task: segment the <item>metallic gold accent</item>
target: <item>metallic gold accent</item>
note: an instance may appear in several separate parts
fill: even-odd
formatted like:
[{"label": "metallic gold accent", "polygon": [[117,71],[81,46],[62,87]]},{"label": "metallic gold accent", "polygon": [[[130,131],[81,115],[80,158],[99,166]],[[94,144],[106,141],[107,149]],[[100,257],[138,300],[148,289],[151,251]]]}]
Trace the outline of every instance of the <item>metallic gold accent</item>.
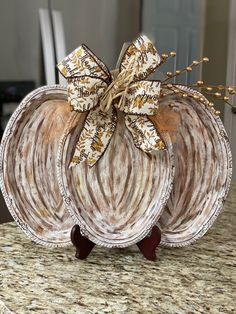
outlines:
[{"label": "metallic gold accent", "polygon": [[202,59],[204,62],[208,62],[209,60],[209,58],[208,57],[205,57]]},{"label": "metallic gold accent", "polygon": [[228,92],[231,94],[235,94],[235,89],[233,87],[229,86],[228,88]]},{"label": "metallic gold accent", "polygon": [[205,83],[203,81],[199,80],[198,82],[197,80],[197,85],[200,86],[201,86]]},{"label": "metallic gold accent", "polygon": [[168,54],[163,53],[161,56],[163,59],[167,59],[168,58]]},{"label": "metallic gold accent", "polygon": [[172,51],[174,52],[170,52],[170,56],[173,57],[177,56],[176,55],[176,52]]},{"label": "metallic gold accent", "polygon": [[187,71],[192,71],[192,67],[189,66],[187,67],[186,68]]},{"label": "metallic gold accent", "polygon": [[210,102],[208,104],[209,107],[214,107],[214,103]]}]

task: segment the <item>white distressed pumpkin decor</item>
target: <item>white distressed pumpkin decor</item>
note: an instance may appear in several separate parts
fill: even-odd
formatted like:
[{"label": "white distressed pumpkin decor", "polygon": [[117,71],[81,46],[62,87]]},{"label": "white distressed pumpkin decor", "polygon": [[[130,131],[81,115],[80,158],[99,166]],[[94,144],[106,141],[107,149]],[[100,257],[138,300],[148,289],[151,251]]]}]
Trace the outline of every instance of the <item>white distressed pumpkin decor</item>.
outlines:
[{"label": "white distressed pumpkin decor", "polygon": [[47,86],[35,90],[24,99],[11,118],[4,133],[0,151],[0,180],[2,192],[12,216],[28,236],[37,243],[51,247],[70,244],[70,232],[74,224],[78,224],[83,235],[96,244],[108,247],[124,247],[141,241],[156,224],[162,231],[162,245],[171,247],[191,244],[207,231],[221,210],[229,188],[232,171],[232,164],[230,148],[225,130],[212,103],[203,96],[205,92],[228,103],[228,96],[223,93],[233,94],[236,90],[232,87],[205,85],[201,80],[189,87],[174,84],[170,82],[172,78],[192,69],[208,59],[204,58],[200,61],[194,61],[187,67],[174,73],[168,71],[164,81],[147,80],[148,76],[170,58],[175,57],[175,52],[159,55],[152,43],[144,34],[129,45],[122,58],[118,69],[110,72],[104,63],[85,45],[79,47],[58,64],[58,68],[68,81],[67,87],[55,86]]}]

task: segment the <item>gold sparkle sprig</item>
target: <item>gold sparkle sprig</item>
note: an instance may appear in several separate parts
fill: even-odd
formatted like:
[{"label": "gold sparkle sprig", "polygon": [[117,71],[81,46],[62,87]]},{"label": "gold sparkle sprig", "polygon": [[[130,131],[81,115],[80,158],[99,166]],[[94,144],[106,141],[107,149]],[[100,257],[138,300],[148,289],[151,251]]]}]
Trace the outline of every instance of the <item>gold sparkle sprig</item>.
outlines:
[{"label": "gold sparkle sprig", "polygon": [[215,85],[205,85],[203,81],[197,81],[197,83],[193,85],[193,87],[198,88],[200,88],[203,93],[205,94],[213,97],[224,101],[226,103],[232,106],[229,102],[229,96],[235,94],[235,87],[233,86]]},{"label": "gold sparkle sprig", "polygon": [[[164,98],[165,96],[170,95],[176,94],[180,97],[185,98],[183,99],[190,98],[191,98],[200,102],[206,106],[210,107],[209,108],[214,114],[219,115],[220,115],[220,111],[215,109],[214,107],[214,103],[213,102],[209,102],[205,97],[201,96],[197,90],[194,94],[194,92],[189,92],[186,90],[181,89],[178,85],[167,83],[169,84],[166,84],[162,85],[162,90],[160,94],[160,98]],[[186,86],[189,87],[191,86]]]},{"label": "gold sparkle sprig", "polygon": [[[173,94],[177,94],[181,97],[185,98],[189,97],[199,101],[209,107],[211,111],[218,115],[220,114],[220,111],[214,109],[214,105],[212,102],[206,101],[206,99],[199,94],[199,92],[205,95],[210,96],[216,99],[221,100],[230,105],[231,107],[236,108],[236,107],[232,105],[229,101],[230,96],[236,93],[235,86],[214,85],[210,85],[206,84],[201,80],[198,81],[194,84],[191,85],[175,84],[168,81],[186,72],[191,72],[194,68],[198,66],[204,62],[209,62],[209,57],[205,57],[198,61],[194,60],[192,63],[185,68],[180,70],[176,70],[175,72],[167,72],[166,77],[161,83],[162,88],[160,96],[162,98],[167,95]],[[175,57],[177,52],[171,52],[168,54],[161,54],[162,60],[160,65],[166,62],[170,57]],[[178,85],[185,86],[191,88],[197,89],[196,93],[189,92],[178,87]]]},{"label": "gold sparkle sprig", "polygon": [[210,60],[206,57],[205,56],[202,60],[198,61],[195,61],[197,60],[192,61],[192,63],[183,69],[177,70],[173,73],[174,72],[167,72],[166,74],[167,78],[163,81],[161,82],[164,83],[175,77],[180,75],[186,72],[190,72],[192,71],[194,67],[198,66],[202,63],[204,62],[208,62]]},{"label": "gold sparkle sprig", "polygon": [[171,58],[177,57],[176,56],[176,52],[173,51],[168,53],[163,53],[161,56],[161,61],[158,66],[162,65],[163,64],[169,60]]}]

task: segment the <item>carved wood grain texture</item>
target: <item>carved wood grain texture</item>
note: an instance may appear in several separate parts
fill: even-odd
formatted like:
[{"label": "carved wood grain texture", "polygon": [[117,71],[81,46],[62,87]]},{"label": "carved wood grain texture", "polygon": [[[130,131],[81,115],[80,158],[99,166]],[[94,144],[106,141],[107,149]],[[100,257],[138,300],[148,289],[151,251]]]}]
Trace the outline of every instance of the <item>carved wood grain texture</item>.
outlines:
[{"label": "carved wood grain texture", "polygon": [[[162,244],[168,246],[181,246],[190,244],[202,236],[211,226],[221,209],[229,188],[232,171],[232,159],[228,139],[224,128],[219,118],[214,115],[209,108],[194,101],[180,99],[176,96],[169,96],[159,104],[167,107],[171,102],[173,110],[180,114],[181,124],[176,133],[162,134],[168,146],[168,150],[149,157],[135,147],[121,115],[115,133],[107,150],[97,165],[90,170],[85,163],[69,170],[68,166],[86,114],[71,113],[66,101],[67,95],[65,87],[54,86],[40,88],[26,97],[11,118],[5,131],[0,150],[0,183],[6,203],[13,217],[26,234],[37,243],[51,247],[70,244],[69,234],[74,222],[79,223],[82,231],[88,238],[98,244],[110,247],[118,247],[127,246],[139,241],[146,235],[156,222],[162,230]],[[173,189],[172,184],[174,172],[173,164],[175,167],[175,175]]]},{"label": "carved wood grain texture", "polygon": [[43,245],[54,247],[70,244],[70,231],[74,223],[69,213],[64,204],[60,194],[56,174],[56,159],[60,137],[67,121],[70,115],[69,105],[66,101],[66,95],[65,88],[55,87],[45,87],[37,89],[26,97],[14,113],[7,126],[2,140],[0,157],[1,163],[0,175],[1,187],[7,205],[13,217],[25,233],[34,241]]},{"label": "carved wood grain texture", "polygon": [[81,120],[86,116],[74,112],[68,126],[61,140],[58,156],[58,178],[61,193],[69,210],[79,225],[84,235],[97,244],[109,247],[121,247],[128,246],[137,242],[147,235],[147,234],[158,220],[163,209],[168,199],[171,190],[173,177],[173,157],[170,146],[168,151],[160,151],[154,156],[149,156],[135,147],[132,136],[125,126],[122,113],[119,116],[119,121],[114,134],[108,147],[101,159],[92,168],[88,168],[87,164],[83,163],[78,166],[70,168],[68,167],[76,142],[81,131]]},{"label": "carved wood grain texture", "polygon": [[232,175],[232,158],[228,138],[225,130],[220,118],[213,113],[209,106],[200,103],[190,99],[185,100],[176,96],[169,96],[159,103],[162,106],[168,106],[173,103],[173,110],[180,115],[180,125],[176,132],[169,134],[172,142],[175,159],[175,176],[172,191],[166,207],[157,225],[162,229],[162,245],[169,246],[184,246],[192,243],[204,235],[211,226],[221,210],[229,189]]}]

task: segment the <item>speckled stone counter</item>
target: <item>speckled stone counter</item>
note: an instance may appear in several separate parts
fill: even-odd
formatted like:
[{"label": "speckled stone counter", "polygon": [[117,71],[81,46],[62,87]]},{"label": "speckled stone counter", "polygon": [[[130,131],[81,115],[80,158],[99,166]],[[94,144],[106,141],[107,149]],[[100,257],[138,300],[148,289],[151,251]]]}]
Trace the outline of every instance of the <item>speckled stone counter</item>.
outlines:
[{"label": "speckled stone counter", "polygon": [[[51,250],[41,247],[30,242],[14,223],[0,225],[0,299],[12,313],[45,313],[64,313],[143,313],[179,313],[236,313],[236,190],[236,185],[233,185],[223,211],[209,232],[195,244],[189,247],[175,249],[159,248],[157,262],[149,262],[142,257],[136,246],[124,249],[108,249],[96,247],[86,261],[79,261],[74,258],[74,248]],[[2,313],[10,313],[5,307]]]}]

